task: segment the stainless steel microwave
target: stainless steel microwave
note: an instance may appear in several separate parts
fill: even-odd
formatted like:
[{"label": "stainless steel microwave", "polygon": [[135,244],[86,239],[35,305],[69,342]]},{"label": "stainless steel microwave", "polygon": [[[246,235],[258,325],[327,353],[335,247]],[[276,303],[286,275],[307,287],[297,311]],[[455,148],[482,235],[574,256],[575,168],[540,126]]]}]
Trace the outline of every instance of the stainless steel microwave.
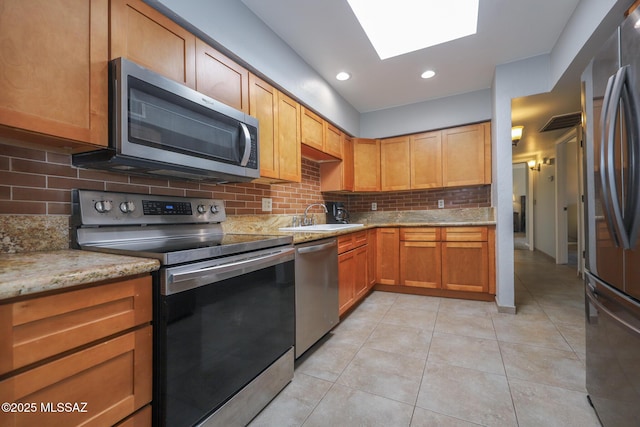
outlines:
[{"label": "stainless steel microwave", "polygon": [[259,148],[257,119],[185,86],[122,58],[110,61],[109,76],[110,83],[109,148],[73,155],[73,164],[78,167],[108,170],[148,176],[216,182],[242,182],[251,180],[259,177]]}]

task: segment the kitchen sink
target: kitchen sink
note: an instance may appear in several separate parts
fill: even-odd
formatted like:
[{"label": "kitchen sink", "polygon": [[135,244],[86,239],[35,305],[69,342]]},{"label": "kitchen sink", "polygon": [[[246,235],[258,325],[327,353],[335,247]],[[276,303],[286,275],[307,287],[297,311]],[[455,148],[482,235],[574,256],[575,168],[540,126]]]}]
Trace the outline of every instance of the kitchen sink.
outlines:
[{"label": "kitchen sink", "polygon": [[364,226],[364,224],[318,224],[314,225],[306,226],[289,227],[279,228],[279,231],[294,232],[330,232],[347,230],[351,229],[360,228]]}]

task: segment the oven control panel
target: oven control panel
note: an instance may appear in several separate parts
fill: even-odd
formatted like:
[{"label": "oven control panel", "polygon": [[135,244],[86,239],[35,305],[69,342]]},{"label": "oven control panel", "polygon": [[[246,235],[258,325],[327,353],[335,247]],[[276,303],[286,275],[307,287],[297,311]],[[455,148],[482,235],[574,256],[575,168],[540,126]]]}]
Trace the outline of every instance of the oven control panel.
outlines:
[{"label": "oven control panel", "polygon": [[219,223],[227,219],[223,200],[128,193],[95,191],[89,190],[74,190],[72,194],[73,216],[76,223],[84,225],[118,225],[176,224],[199,223]]}]

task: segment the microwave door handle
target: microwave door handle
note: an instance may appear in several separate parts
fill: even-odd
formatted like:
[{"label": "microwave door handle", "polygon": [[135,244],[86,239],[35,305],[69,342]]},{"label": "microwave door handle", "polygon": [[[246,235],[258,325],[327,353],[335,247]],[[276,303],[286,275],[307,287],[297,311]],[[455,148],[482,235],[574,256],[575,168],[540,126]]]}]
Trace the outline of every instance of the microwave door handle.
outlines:
[{"label": "microwave door handle", "polygon": [[[612,201],[610,196],[611,188],[608,178],[607,169],[608,171],[607,163],[608,147],[610,143],[608,139],[606,130],[609,122],[609,118],[611,94],[612,89],[616,75],[612,75],[608,80],[603,101],[600,120],[600,127],[601,131],[600,140],[600,160],[601,198],[603,206],[603,215],[606,221],[607,227],[614,243],[616,247],[620,246],[618,234],[613,222],[611,205]],[[611,167],[614,166],[611,161]]]},{"label": "microwave door handle", "polygon": [[245,167],[247,165],[250,158],[251,150],[251,136],[248,128],[245,123],[240,123],[241,130],[241,134],[243,138],[244,142],[244,152],[239,166]]},{"label": "microwave door handle", "polygon": [[[612,214],[620,242],[620,246],[624,249],[630,249],[629,237],[627,228],[624,221],[622,210],[622,202],[618,194],[618,188],[615,173],[615,141],[616,119],[619,109],[625,81],[626,69],[627,68],[623,67],[618,70],[613,84],[609,106],[609,111],[606,125],[607,137],[609,142],[608,149],[608,167],[607,172],[609,184]],[[621,145],[622,143],[622,134],[621,136]]]}]

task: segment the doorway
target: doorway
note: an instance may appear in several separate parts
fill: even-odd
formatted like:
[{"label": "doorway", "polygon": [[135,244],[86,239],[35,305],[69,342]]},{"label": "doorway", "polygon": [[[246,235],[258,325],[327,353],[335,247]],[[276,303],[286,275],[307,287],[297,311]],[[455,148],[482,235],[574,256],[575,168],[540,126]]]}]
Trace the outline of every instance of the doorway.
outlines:
[{"label": "doorway", "polygon": [[578,143],[576,132],[574,130],[559,140],[556,146],[557,170],[556,193],[556,227],[557,231],[556,242],[556,264],[568,264],[580,270],[580,264],[579,253],[581,253],[580,222],[580,196],[581,192],[579,176],[580,172],[578,154]]},{"label": "doorway", "polygon": [[513,193],[512,197],[513,207],[513,220],[514,242],[514,249],[521,249],[532,250],[527,230],[529,218],[527,213],[527,209],[529,198],[528,168],[527,163],[513,163]]}]

